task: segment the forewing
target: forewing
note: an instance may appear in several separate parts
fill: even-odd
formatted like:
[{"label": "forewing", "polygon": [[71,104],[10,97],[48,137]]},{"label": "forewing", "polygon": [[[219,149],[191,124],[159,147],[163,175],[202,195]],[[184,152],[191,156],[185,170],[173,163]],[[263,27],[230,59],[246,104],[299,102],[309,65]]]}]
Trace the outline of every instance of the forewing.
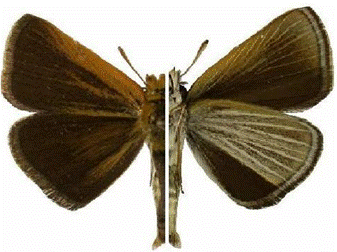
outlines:
[{"label": "forewing", "polygon": [[189,92],[187,100],[191,102],[202,99],[210,99],[217,98],[228,99],[265,106],[279,110],[302,110],[316,104],[325,97],[332,90],[332,55],[327,34],[320,19],[310,7],[292,10],[275,19],[263,29],[235,48],[226,56],[210,68],[194,83]]},{"label": "forewing", "polygon": [[124,172],[134,159],[143,144],[144,136],[142,129],[138,127],[139,122],[132,118],[102,117],[84,115],[52,114],[37,113],[16,123],[12,128],[10,134],[10,144],[13,156],[20,167],[44,192],[47,196],[60,205],[69,209],[76,209],[84,206],[95,198],[110,185]]},{"label": "forewing", "polygon": [[187,125],[187,141],[198,161],[210,177],[239,204],[249,208],[259,208],[275,204],[288,192],[309,175],[317,161],[322,148],[322,136],[319,130],[303,119],[283,114],[277,111],[267,109],[257,106],[226,100],[220,101],[206,100],[194,104],[189,110],[189,115]]},{"label": "forewing", "polygon": [[122,116],[135,115],[144,101],[144,94],[141,87],[116,68],[106,62],[94,53],[65,34],[49,22],[28,14],[22,17],[14,26],[8,39],[5,53],[4,68],[2,75],[2,91],[4,95],[12,104],[21,109],[33,111],[41,110],[46,111],[65,110],[69,111],[88,110],[102,114],[107,112]]}]

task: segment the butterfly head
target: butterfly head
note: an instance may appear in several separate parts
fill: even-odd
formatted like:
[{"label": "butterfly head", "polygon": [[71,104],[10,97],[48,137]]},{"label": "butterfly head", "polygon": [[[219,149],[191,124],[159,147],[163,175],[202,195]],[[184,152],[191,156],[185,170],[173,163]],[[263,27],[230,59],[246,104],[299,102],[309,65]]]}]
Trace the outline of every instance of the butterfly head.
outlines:
[{"label": "butterfly head", "polygon": [[158,79],[153,75],[147,75],[146,78],[145,83],[146,81],[146,97],[148,101],[154,101],[158,100],[165,99],[165,75],[163,74],[161,74]]},{"label": "butterfly head", "polygon": [[205,40],[201,45],[194,59],[189,67],[185,70],[183,74],[181,74],[181,71],[174,68],[169,72],[169,86],[170,106],[170,110],[174,109],[175,108],[185,101],[185,100],[187,96],[187,91],[185,87],[183,85],[188,83],[186,82],[181,81],[181,77],[186,74],[195,63],[200,56],[203,51],[207,46],[209,40]]},{"label": "butterfly head", "polygon": [[175,107],[182,103],[185,99],[187,94],[187,90],[186,89],[183,85],[187,83],[186,82],[182,82],[181,79],[181,74],[180,70],[175,70],[175,68],[173,68],[169,73],[169,90],[170,106],[170,110]]}]

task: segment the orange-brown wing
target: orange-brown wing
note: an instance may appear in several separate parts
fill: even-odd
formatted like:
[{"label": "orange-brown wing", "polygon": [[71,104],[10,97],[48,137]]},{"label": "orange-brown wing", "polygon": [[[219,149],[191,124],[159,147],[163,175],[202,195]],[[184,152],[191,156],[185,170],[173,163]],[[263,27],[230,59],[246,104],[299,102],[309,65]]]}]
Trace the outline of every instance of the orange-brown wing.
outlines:
[{"label": "orange-brown wing", "polygon": [[98,196],[126,170],[136,156],[143,144],[145,137],[143,130],[139,126],[137,119],[132,118],[110,117],[67,114],[45,113],[38,113],[19,121],[12,128],[10,134],[10,144],[13,156],[20,167],[43,191],[48,197],[63,207],[73,210],[84,206]]},{"label": "orange-brown wing", "polygon": [[15,25],[9,37],[5,54],[4,69],[2,75],[2,91],[5,97],[15,106],[21,109],[39,112],[18,122],[11,128],[10,139],[10,144],[13,156],[20,167],[43,190],[46,195],[62,206],[71,209],[81,208],[95,198],[119,177],[128,167],[139,151],[146,136],[140,124],[140,111],[145,99],[143,90],[123,73],[100,58],[95,54],[66,35],[45,20],[29,15],[24,15]]},{"label": "orange-brown wing", "polygon": [[118,116],[136,115],[144,101],[144,94],[141,87],[116,68],[106,62],[94,53],[65,34],[49,22],[28,14],[22,17],[14,26],[8,39],[2,76],[2,91],[5,97],[15,106],[21,109],[32,111],[65,111],[69,112],[83,110],[101,112],[108,112]]},{"label": "orange-brown wing", "polygon": [[203,99],[227,99],[264,106],[279,110],[300,110],[308,108],[316,104],[325,97],[332,90],[332,74],[333,70],[332,55],[327,34],[321,21],[317,14],[309,7],[289,11],[275,19],[260,31],[234,49],[226,56],[210,68],[194,83],[189,92],[187,100],[188,103]]}]

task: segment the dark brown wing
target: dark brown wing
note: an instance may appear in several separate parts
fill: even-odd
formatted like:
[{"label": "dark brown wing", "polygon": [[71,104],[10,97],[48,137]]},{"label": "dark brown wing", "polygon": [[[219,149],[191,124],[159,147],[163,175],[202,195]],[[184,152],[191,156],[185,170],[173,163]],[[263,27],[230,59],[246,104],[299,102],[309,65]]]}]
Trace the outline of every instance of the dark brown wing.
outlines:
[{"label": "dark brown wing", "polygon": [[60,205],[69,209],[76,209],[84,206],[95,198],[117,179],[128,167],[136,156],[143,144],[145,138],[142,129],[138,127],[138,122],[132,118],[103,117],[83,115],[51,114],[38,113],[15,123],[10,133],[10,144],[13,156],[20,167],[44,192],[47,196]]},{"label": "dark brown wing", "polygon": [[310,7],[290,11],[277,18],[256,34],[234,49],[226,56],[210,68],[194,83],[189,92],[187,102],[190,103],[202,99],[228,99],[265,106],[279,110],[301,110],[313,106],[325,97],[332,90],[332,55],[327,34],[321,21],[317,15]]},{"label": "dark brown wing", "polygon": [[71,111],[86,110],[92,113],[100,111],[103,113],[107,111],[119,116],[135,116],[144,101],[144,94],[141,87],[116,68],[106,62],[94,53],[65,34],[49,22],[28,14],[22,17],[14,26],[8,39],[5,54],[4,69],[2,75],[2,91],[4,95],[12,104],[21,109],[32,111],[42,110],[46,111],[58,111],[62,110]]}]

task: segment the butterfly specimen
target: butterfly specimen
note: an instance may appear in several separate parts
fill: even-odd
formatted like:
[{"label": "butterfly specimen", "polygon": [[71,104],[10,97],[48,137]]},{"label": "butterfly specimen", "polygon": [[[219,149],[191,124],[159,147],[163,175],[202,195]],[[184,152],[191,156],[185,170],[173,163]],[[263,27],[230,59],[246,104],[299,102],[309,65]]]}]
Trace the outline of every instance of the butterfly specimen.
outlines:
[{"label": "butterfly specimen", "polygon": [[31,111],[36,113],[15,123],[10,132],[10,145],[13,156],[20,167],[43,191],[47,196],[61,206],[73,210],[83,207],[98,196],[126,170],[146,141],[149,147],[152,159],[152,184],[157,212],[158,234],[153,246],[157,247],[165,241],[165,130],[165,80],[163,74],[158,79],[153,75],[147,76],[145,91],[136,83],[117,69],[43,19],[30,15],[24,15],[14,26],[8,40],[5,52],[4,69],[2,73],[2,93],[11,104],[20,109]]},{"label": "butterfly specimen", "polygon": [[[165,104],[165,78],[162,74],[158,79],[152,75],[146,77],[146,88],[141,87],[123,73],[43,19],[30,15],[23,16],[14,26],[8,39],[2,76],[2,92],[8,101],[19,109],[36,113],[15,123],[10,132],[10,145],[13,156],[20,167],[43,191],[46,195],[62,207],[73,210],[83,207],[102,193],[128,168],[146,141],[151,153],[151,178],[157,213],[157,237],[152,246],[156,248],[165,242],[165,197],[169,198],[169,242],[176,247],[181,247],[181,242],[176,227],[178,198],[181,190],[181,156],[185,137],[198,161],[209,177],[239,205],[256,209],[276,204],[288,192],[307,177],[315,165],[322,149],[322,135],[318,129],[305,120],[287,114],[283,112],[304,110],[313,106],[326,97],[332,88],[332,65],[331,50],[326,32],[320,19],[310,7],[290,11],[277,18],[256,34],[234,49],[197,79],[188,92],[181,79],[184,74],[174,69],[168,74],[169,100]],[[169,141],[169,192],[165,192],[165,141]],[[169,122],[165,122],[165,105],[169,107]],[[192,66],[206,45],[206,41],[200,49]],[[169,139],[165,139],[165,128],[169,128]],[[124,59],[128,59],[120,48]]]},{"label": "butterfly specimen", "polygon": [[212,180],[238,204],[251,209],[258,209],[276,204],[310,174],[320,155],[322,148],[322,135],[319,130],[306,120],[283,113],[289,111],[300,111],[310,108],[326,97],[332,88],[333,70],[331,51],[327,34],[318,15],[309,7],[289,11],[274,20],[261,30],[237,47],[200,76],[187,92],[182,82],[180,71],[172,70],[169,74],[169,90],[170,94],[169,107],[169,140],[170,144],[169,157],[169,242],[176,247],[180,247],[181,243],[176,228],[178,198],[181,190],[181,161],[183,144],[185,137],[198,162]]}]

